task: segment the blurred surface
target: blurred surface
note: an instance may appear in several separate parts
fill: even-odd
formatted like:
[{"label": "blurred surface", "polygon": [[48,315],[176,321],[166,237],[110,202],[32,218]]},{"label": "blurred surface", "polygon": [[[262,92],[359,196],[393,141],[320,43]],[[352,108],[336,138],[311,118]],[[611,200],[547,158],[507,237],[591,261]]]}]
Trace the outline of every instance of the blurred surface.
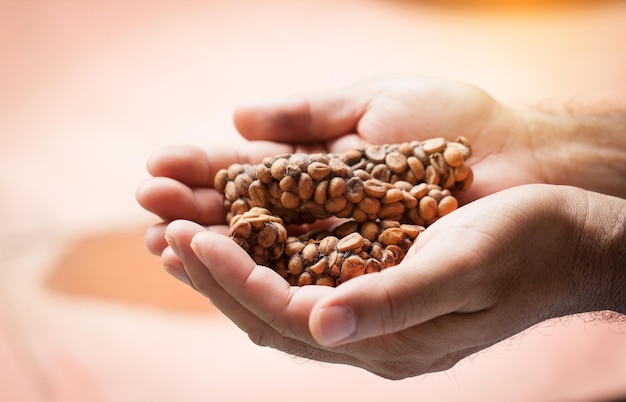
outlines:
[{"label": "blurred surface", "polygon": [[231,111],[239,101],[333,88],[376,74],[401,73],[435,75],[474,83],[506,103],[580,104],[623,102],[626,91],[626,3],[617,1],[515,1],[504,7],[505,2],[344,0],[340,1],[235,0],[231,1],[22,1],[0,0],[0,222],[0,399],[26,401],[108,401],[293,400],[420,400],[599,400],[626,393],[626,346],[623,327],[575,318],[548,323],[464,361],[447,372],[391,383],[352,368],[308,362],[255,346],[205,300],[164,274],[157,259],[144,252],[141,231],[156,220],[140,209],[133,198],[136,185],[147,176],[143,165],[152,150],[175,143],[222,145],[241,141],[231,124]]}]

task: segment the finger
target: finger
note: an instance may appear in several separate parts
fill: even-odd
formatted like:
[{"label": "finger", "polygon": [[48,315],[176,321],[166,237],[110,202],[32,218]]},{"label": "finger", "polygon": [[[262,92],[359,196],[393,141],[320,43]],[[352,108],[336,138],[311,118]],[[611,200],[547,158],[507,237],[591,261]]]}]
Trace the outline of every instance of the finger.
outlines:
[{"label": "finger", "polygon": [[167,223],[162,222],[149,227],[146,231],[144,237],[144,245],[147,250],[154,255],[161,256],[163,252],[168,246],[164,236]]},{"label": "finger", "polygon": [[307,143],[331,140],[344,134],[355,132],[359,121],[366,109],[369,101],[373,95],[373,91],[365,86],[353,86],[342,90],[306,96],[296,96],[280,99],[270,100],[242,105],[235,110],[233,118],[235,126],[244,137],[251,140],[265,140],[283,142]]},{"label": "finger", "polygon": [[[213,278],[207,268],[196,256],[190,246],[191,240],[195,234],[207,231],[203,227],[193,222],[181,220],[177,220],[168,225],[166,231],[166,238],[171,249],[175,253],[175,257],[168,253],[161,258],[165,266],[178,266],[177,258],[183,266],[192,287],[208,298],[219,308],[224,312],[238,325],[245,327],[253,326],[260,321],[244,308],[218,285]],[[250,261],[236,261],[244,263]]]},{"label": "finger", "polygon": [[223,196],[216,191],[208,188],[191,188],[176,180],[165,177],[155,177],[146,180],[138,186],[135,195],[138,202],[142,207],[158,216],[165,221],[180,219],[192,220],[203,225],[225,224],[226,212],[223,203]]},{"label": "finger", "polygon": [[167,177],[180,182],[190,187],[213,187],[213,181],[217,171],[236,163],[243,164],[252,164],[259,163],[264,157],[279,154],[293,152],[293,146],[261,141],[253,144],[246,143],[233,147],[214,147],[203,149],[198,147],[183,145],[167,147],[156,151],[149,157],[147,164],[148,172],[155,177]]},{"label": "finger", "polygon": [[285,336],[312,342],[311,336],[308,329],[308,317],[310,310],[316,301],[333,289],[321,286],[293,287],[279,275],[268,267],[255,265],[245,251],[234,242],[224,237],[207,232],[197,233],[192,240],[192,247],[201,261],[208,267],[213,277],[224,289],[244,306],[258,317]]},{"label": "finger", "polygon": [[[206,231],[200,226],[188,221],[174,221],[167,227],[167,235],[172,249],[183,264],[184,268],[193,287],[212,301],[214,305],[233,321],[238,326],[247,333],[252,341],[261,346],[269,346],[287,353],[320,361],[343,363],[351,363],[356,360],[350,356],[325,351],[294,338],[285,337],[241,304],[216,282],[206,264],[197,258],[196,253],[203,255],[205,260],[221,265],[224,272],[235,271],[241,267],[251,268],[255,264],[246,253],[232,241],[221,235]],[[177,265],[176,258],[168,254],[164,263],[171,267]],[[207,241],[202,241],[199,234],[205,235]],[[191,247],[192,238],[194,242],[195,253]]]},{"label": "finger", "polygon": [[173,277],[183,283],[193,288],[193,286],[189,277],[184,267],[183,263],[170,246],[167,246],[163,251],[161,255],[161,259],[162,265],[165,271]]}]

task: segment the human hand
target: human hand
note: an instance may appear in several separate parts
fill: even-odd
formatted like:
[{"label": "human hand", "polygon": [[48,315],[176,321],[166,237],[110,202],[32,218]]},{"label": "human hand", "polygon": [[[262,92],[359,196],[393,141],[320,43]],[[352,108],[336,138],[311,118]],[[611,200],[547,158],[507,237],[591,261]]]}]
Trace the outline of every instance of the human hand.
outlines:
[{"label": "human hand", "polygon": [[320,286],[292,287],[272,270],[255,264],[249,256],[232,241],[189,221],[176,221],[168,226],[166,234],[172,248],[163,254],[163,263],[174,270],[185,269],[191,284],[207,297],[258,344],[310,359],[357,366],[383,377],[396,379],[447,369],[466,357],[548,318],[579,312],[605,309],[626,312],[626,282],[623,270],[623,246],[626,240],[626,202],[621,199],[561,186],[529,185],[505,190],[473,202],[441,218],[421,234],[403,262],[393,268],[355,278],[335,288]]},{"label": "human hand", "polygon": [[213,190],[213,179],[216,171],[233,163],[259,163],[263,157],[282,153],[305,152],[341,152],[368,143],[394,143],[443,136],[451,140],[459,136],[467,136],[473,147],[473,155],[469,161],[475,173],[473,186],[469,191],[457,194],[461,204],[507,187],[529,182],[543,182],[542,169],[530,148],[525,117],[521,112],[502,105],[482,91],[472,86],[451,81],[414,77],[393,77],[368,80],[337,91],[245,106],[235,110],[234,121],[240,133],[251,141],[235,149],[203,149],[192,147],[175,147],[157,151],[148,161],[148,170],[154,177],[141,185],[137,191],[137,199],[143,207],[161,217],[164,222],[149,229],[146,234],[146,247],[159,256],[167,246],[164,237],[166,223],[176,219],[188,219],[221,232],[226,232],[225,212],[219,194]]}]

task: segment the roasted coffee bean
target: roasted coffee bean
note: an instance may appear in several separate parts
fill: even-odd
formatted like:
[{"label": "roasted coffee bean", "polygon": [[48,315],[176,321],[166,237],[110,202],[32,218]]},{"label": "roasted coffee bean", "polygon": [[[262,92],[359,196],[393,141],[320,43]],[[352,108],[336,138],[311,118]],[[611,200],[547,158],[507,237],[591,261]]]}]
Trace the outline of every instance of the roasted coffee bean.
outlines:
[{"label": "roasted coffee bean", "polygon": [[334,198],[338,197],[343,196],[346,190],[346,183],[345,179],[339,177],[335,177],[330,180],[328,188],[328,195],[330,198]]},{"label": "roasted coffee bean", "polygon": [[447,142],[444,138],[433,138],[427,140],[422,143],[422,147],[424,151],[428,154],[433,154],[437,152],[441,152],[445,150]]},{"label": "roasted coffee bean", "polygon": [[446,215],[454,210],[456,210],[458,206],[458,202],[455,197],[449,196],[447,196],[442,198],[438,205],[438,214],[440,217]]},{"label": "roasted coffee bean", "polygon": [[362,235],[358,232],[354,232],[339,240],[336,246],[338,251],[344,252],[352,250],[359,248],[363,245],[364,239]]},{"label": "roasted coffee bean", "polygon": [[464,164],[465,160],[462,150],[458,147],[453,146],[449,146],[443,151],[443,156],[447,164],[453,167],[458,167]]},{"label": "roasted coffee bean", "polygon": [[420,216],[425,222],[429,223],[433,221],[437,217],[438,211],[438,206],[437,201],[433,198],[429,196],[425,196],[420,199],[418,207]]},{"label": "roasted coffee bean", "polygon": [[307,171],[308,175],[314,180],[321,180],[326,179],[330,175],[331,171],[330,167],[328,165],[321,162],[313,162],[308,166]]},{"label": "roasted coffee bean", "polygon": [[376,163],[380,163],[384,162],[386,155],[385,149],[383,147],[377,146],[370,146],[365,149],[365,156],[368,160],[373,162]]}]

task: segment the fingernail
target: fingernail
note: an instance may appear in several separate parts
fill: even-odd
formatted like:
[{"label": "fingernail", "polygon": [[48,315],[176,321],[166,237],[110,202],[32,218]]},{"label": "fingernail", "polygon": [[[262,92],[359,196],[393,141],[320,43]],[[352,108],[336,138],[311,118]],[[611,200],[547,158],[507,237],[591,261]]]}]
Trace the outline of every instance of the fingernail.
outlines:
[{"label": "fingernail", "polygon": [[185,270],[179,267],[171,266],[164,266],[165,271],[167,272],[173,277],[183,283],[189,286],[192,286],[190,279],[187,274]]},{"label": "fingernail", "polygon": [[318,315],[321,343],[328,346],[333,345],[346,339],[353,335],[356,330],[356,323],[353,311],[351,309],[344,306],[330,306],[332,307],[322,308]]}]

